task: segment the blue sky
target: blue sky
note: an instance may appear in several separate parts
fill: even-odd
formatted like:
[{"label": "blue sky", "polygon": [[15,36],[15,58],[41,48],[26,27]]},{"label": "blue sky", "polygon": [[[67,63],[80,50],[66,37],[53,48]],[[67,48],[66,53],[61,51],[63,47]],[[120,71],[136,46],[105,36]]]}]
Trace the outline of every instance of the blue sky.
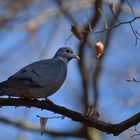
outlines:
[{"label": "blue sky", "polygon": [[[133,34],[129,25],[124,25],[114,29],[109,46],[109,48],[105,55],[102,68],[103,67],[99,82],[99,107],[98,109],[101,115],[101,119],[106,121],[116,123],[121,121],[131,116],[139,111],[139,102],[131,106],[127,106],[127,101],[134,98],[138,96],[140,89],[139,83],[130,83],[126,82],[127,74],[129,69],[132,70],[132,74],[140,80],[140,62],[139,64],[140,56],[139,54],[140,50],[140,41],[135,47],[135,39]],[[1,40],[0,55],[0,71],[1,75],[0,77],[0,81],[6,80],[10,76],[26,65],[43,58],[49,58],[53,56],[58,48],[65,46],[64,41],[71,33],[70,29],[72,24],[62,15],[54,21],[55,17],[48,21],[43,24],[35,31],[35,35],[32,36],[28,31],[27,28],[23,28],[20,30],[9,30],[7,29],[0,31]],[[84,110],[81,102],[82,94],[81,78],[79,72],[77,64],[77,60],[74,60],[69,63],[69,68],[67,78],[63,86],[53,95],[49,98],[55,103],[62,106],[81,112]],[[11,107],[2,107],[0,111],[1,111],[1,116],[14,120],[24,120],[24,119],[33,124],[39,126],[39,120],[36,116],[37,114],[43,116],[54,116],[53,112],[46,111],[42,111],[39,109],[34,108],[28,109],[24,107],[17,108]],[[59,119],[55,120],[49,120],[47,124],[46,128],[62,131],[68,130],[72,130],[80,127],[82,125],[67,118],[63,120]],[[1,140],[7,139],[7,134],[11,134],[11,139],[16,139],[18,135],[20,130],[11,126],[10,126],[1,123],[0,127],[1,131],[0,138]],[[86,10],[82,10],[74,14],[79,25],[83,25],[87,20],[87,15],[90,15],[90,9]],[[32,140],[36,139],[42,140],[46,139],[46,136],[42,136],[38,133],[34,133],[23,131],[27,139]],[[110,135],[105,134],[101,132],[104,138],[103,139],[121,140],[122,138],[126,138],[130,139],[126,132],[117,137]],[[74,52],[77,53],[77,45],[79,42],[74,36],[68,41],[66,46],[69,46],[74,49]],[[37,3],[35,6],[25,10],[24,13],[21,17],[25,18],[28,9],[29,17],[33,14],[35,9],[37,9]],[[95,56],[90,60],[92,63],[91,69],[92,67],[94,71],[94,65],[96,61],[96,56]],[[96,42],[99,38],[97,37],[101,36],[93,33],[91,37]],[[128,19],[132,16],[125,14],[121,14],[121,19]],[[86,54],[87,59],[94,55],[89,51],[87,51]],[[91,94],[91,102],[93,101],[92,88],[93,87],[89,87],[89,91]],[[139,22],[135,22],[135,29],[139,30]],[[58,25],[58,27],[55,33],[51,34],[53,28]],[[42,10],[44,6],[40,4],[42,7],[38,7],[38,12]],[[49,3],[48,7],[53,5]],[[43,53],[43,56],[39,55]],[[70,140],[72,138],[67,138]],[[86,65],[90,65],[90,63]]]}]

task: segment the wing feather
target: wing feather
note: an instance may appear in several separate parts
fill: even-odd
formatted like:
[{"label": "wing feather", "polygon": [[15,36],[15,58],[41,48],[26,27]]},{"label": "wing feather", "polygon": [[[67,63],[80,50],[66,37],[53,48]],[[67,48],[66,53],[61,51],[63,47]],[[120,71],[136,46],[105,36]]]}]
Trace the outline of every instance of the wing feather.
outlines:
[{"label": "wing feather", "polygon": [[[4,82],[0,83],[0,88],[1,86],[3,87],[16,88],[14,87],[19,88],[23,87],[26,88],[36,88],[48,86],[49,89],[49,86],[56,82],[57,83],[62,83],[64,80],[67,72],[67,68],[66,64],[52,59],[46,59],[48,60],[43,60],[36,62],[33,63],[23,68],[12,76],[8,78],[8,80]],[[66,67],[66,69],[63,68]],[[60,81],[57,80],[60,79]],[[66,71],[63,71],[64,70]],[[61,77],[63,78],[60,78]]]}]

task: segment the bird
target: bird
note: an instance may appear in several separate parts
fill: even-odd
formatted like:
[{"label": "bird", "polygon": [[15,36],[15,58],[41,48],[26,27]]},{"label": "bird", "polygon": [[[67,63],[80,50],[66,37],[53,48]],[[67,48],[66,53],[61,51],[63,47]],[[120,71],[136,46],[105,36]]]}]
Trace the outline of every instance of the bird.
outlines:
[{"label": "bird", "polygon": [[74,58],[78,59],[79,60],[80,59],[79,56],[74,54],[73,50],[69,47],[61,47],[63,48],[59,48],[53,58],[40,60],[36,62],[34,62],[24,67],[13,75],[8,78],[7,80],[0,83],[0,96],[2,96],[6,95],[10,97],[12,96],[16,97],[25,98],[35,98],[33,99],[40,98],[44,98],[46,99],[53,94],[61,87],[64,82],[66,78],[68,66],[68,62]]}]

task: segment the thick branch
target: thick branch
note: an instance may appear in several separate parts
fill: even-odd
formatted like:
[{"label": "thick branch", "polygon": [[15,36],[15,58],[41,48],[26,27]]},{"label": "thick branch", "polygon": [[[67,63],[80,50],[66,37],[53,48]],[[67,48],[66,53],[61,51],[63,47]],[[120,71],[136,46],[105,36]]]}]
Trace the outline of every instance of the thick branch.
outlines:
[{"label": "thick branch", "polygon": [[0,105],[3,106],[17,106],[15,107],[21,106],[32,107],[36,107],[38,108],[47,110],[64,115],[65,116],[72,119],[74,121],[80,122],[81,123],[89,127],[93,127],[101,131],[111,134],[115,135],[115,136],[120,134],[122,132],[126,130],[131,127],[131,126],[136,125],[140,122],[140,112],[136,114],[130,118],[117,124],[113,124],[104,122],[102,121],[96,120],[81,114],[75,111],[73,111],[64,107],[60,106],[57,105],[51,102],[47,101],[42,101],[26,99],[10,98],[0,98]]}]

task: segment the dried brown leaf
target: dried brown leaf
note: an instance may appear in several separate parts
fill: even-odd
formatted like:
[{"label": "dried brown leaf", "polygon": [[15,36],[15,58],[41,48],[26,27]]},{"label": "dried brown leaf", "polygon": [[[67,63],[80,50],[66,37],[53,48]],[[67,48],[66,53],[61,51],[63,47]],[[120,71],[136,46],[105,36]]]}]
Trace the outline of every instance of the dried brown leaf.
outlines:
[{"label": "dried brown leaf", "polygon": [[115,15],[115,4],[113,2],[109,2],[108,5],[113,15]]},{"label": "dried brown leaf", "polygon": [[103,54],[104,50],[104,46],[102,42],[100,41],[98,41],[95,45],[95,46],[97,57],[98,58]]},{"label": "dried brown leaf", "polygon": [[76,25],[72,25],[71,27],[71,31],[75,36],[75,38],[76,36],[78,40],[79,39],[82,44],[83,40],[82,33],[81,33]]},{"label": "dried brown leaf", "polygon": [[35,116],[39,117],[40,121],[40,122],[41,135],[43,135],[45,128],[48,118],[46,117],[42,117],[38,115]]}]

